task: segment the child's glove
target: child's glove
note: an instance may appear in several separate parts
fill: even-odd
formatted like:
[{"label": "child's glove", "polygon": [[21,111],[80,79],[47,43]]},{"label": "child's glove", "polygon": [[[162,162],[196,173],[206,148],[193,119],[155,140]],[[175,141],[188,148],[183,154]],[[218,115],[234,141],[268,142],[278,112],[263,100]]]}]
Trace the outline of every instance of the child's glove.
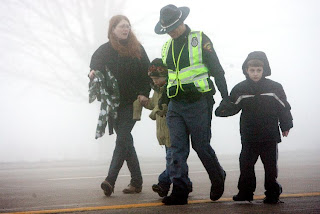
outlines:
[{"label": "child's glove", "polygon": [[167,116],[166,115],[168,108],[166,104],[163,104],[162,107],[161,111],[158,105],[152,110],[152,111],[149,116],[152,120],[156,120],[156,115],[160,116],[161,117]]},{"label": "child's glove", "polygon": [[168,110],[168,108],[167,104],[162,104],[162,109],[161,109],[158,107],[159,110],[156,112],[158,116],[159,115],[161,117],[165,117]]}]

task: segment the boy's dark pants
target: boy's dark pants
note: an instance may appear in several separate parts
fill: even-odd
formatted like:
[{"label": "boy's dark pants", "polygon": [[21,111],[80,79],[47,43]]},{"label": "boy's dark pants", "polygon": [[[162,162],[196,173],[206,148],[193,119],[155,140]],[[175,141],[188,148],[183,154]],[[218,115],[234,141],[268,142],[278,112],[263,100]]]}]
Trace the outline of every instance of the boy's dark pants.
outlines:
[{"label": "boy's dark pants", "polygon": [[242,148],[239,160],[240,164],[240,177],[238,183],[238,188],[240,193],[245,194],[251,194],[255,191],[256,187],[256,179],[255,175],[254,166],[257,161],[259,155],[264,166],[265,174],[265,183],[264,185],[266,190],[265,195],[268,197],[278,197],[282,193],[282,189],[281,185],[277,182],[278,172],[277,164],[278,154],[278,147],[277,142],[242,142]]}]

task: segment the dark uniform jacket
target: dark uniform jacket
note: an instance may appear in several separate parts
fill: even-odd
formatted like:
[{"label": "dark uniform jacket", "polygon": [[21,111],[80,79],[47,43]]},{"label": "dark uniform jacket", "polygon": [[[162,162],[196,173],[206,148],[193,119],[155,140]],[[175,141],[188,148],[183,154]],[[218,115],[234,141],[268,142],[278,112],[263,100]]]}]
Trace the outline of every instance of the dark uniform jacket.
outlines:
[{"label": "dark uniform jacket", "polygon": [[[203,33],[202,43],[203,61],[206,66],[209,70],[209,76],[214,77],[216,85],[221,94],[222,98],[228,97],[228,91],[226,81],[224,75],[224,71],[221,65],[214,49],[212,43],[208,37]],[[179,66],[180,70],[186,67],[190,66],[189,58],[188,43],[188,36],[191,31],[189,27],[186,25],[187,29],[182,35],[174,40],[174,57],[176,62],[177,62],[181,49],[185,43],[185,46],[181,54]],[[182,91],[180,88],[177,96],[172,99],[178,100],[195,101],[200,98],[204,94],[209,94],[213,95],[215,91],[214,90],[214,86],[211,80],[209,80],[209,83],[213,89],[211,92],[203,93],[199,92],[196,88],[193,83],[184,86],[185,91]],[[167,57],[166,62],[168,69],[176,70],[173,60],[172,53],[172,46],[170,46]],[[176,90],[176,87],[171,87],[170,90]]]},{"label": "dark uniform jacket", "polygon": [[130,57],[124,57],[120,56],[116,50],[112,46],[110,42],[107,42],[99,47],[94,53],[91,60],[90,67],[93,70],[98,70],[102,72],[106,71],[105,66],[111,71],[117,80],[119,88],[120,98],[120,108],[124,106],[130,105],[136,100],[138,95],[143,95],[148,97],[151,89],[150,84],[151,81],[147,73],[150,62],[148,57],[143,47],[141,46],[142,51],[142,55],[141,59],[134,58]]}]

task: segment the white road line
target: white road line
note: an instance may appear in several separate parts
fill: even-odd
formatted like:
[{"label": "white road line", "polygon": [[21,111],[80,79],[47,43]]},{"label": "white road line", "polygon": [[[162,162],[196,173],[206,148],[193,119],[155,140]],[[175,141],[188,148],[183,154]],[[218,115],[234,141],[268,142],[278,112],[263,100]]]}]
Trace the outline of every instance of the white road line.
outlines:
[{"label": "white road line", "polygon": [[[104,178],[107,176],[94,176],[90,177],[73,177],[57,178],[50,178],[46,180],[48,181],[53,181],[70,180],[74,180],[89,179]],[[188,173],[190,174],[195,174],[206,173],[206,171],[204,170],[202,171],[194,171]],[[160,172],[157,173],[143,174],[143,176],[156,176],[160,174],[162,172],[158,173]],[[120,175],[117,177],[129,177],[131,176],[126,174],[124,175]],[[238,171],[238,169],[234,169],[230,170],[225,170],[228,172],[234,171]]]},{"label": "white road line", "polygon": [[92,179],[105,177],[107,176],[95,176],[93,177],[76,177],[62,178],[54,178],[48,179],[46,180],[51,181],[66,180],[73,180],[88,179]]}]

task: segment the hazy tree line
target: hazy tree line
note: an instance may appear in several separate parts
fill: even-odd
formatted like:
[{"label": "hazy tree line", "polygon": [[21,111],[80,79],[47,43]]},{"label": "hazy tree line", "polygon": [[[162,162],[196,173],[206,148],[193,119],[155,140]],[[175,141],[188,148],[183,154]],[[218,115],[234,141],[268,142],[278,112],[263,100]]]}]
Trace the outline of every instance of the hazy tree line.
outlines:
[{"label": "hazy tree line", "polygon": [[38,87],[43,88],[70,100],[87,99],[87,89],[88,80],[84,77],[88,72],[88,66],[91,55],[97,47],[97,44],[106,41],[108,20],[116,7],[121,12],[121,7],[125,2],[125,0],[110,1],[102,0],[70,0],[66,1],[60,0],[2,0],[0,3],[1,16],[0,27],[0,39],[3,55],[0,60],[1,72],[1,79],[8,81],[13,81],[17,79],[25,81],[29,87]]}]

